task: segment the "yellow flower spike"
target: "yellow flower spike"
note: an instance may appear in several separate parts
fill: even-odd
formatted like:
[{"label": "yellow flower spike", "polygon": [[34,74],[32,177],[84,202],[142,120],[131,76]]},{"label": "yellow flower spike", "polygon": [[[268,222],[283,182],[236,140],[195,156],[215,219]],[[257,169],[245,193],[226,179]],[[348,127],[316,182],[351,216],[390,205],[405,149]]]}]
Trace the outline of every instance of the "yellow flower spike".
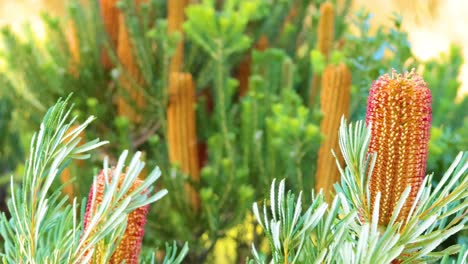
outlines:
[{"label": "yellow flower spike", "polygon": [[[132,42],[131,37],[125,23],[125,18],[124,14],[119,14],[119,23],[118,40],[117,55],[125,71],[120,76],[119,80],[120,88],[124,90],[122,95],[118,97],[117,103],[119,116],[125,116],[134,123],[139,123],[143,120],[139,110],[144,108],[146,104],[145,100],[145,96],[140,86],[144,85],[144,80],[141,73],[136,59],[133,52],[134,48]],[[129,99],[125,95],[128,95],[130,102],[134,102],[136,107],[128,103]]]},{"label": "yellow flower spike", "polygon": [[[324,2],[320,7],[320,16],[318,24],[317,35],[317,48],[325,59],[325,64],[328,62],[330,55],[334,38],[334,8],[333,4],[329,2]],[[320,73],[314,73],[309,90],[309,105],[312,109],[316,101],[316,97],[317,93],[320,89],[321,79]],[[319,65],[314,65],[315,69],[320,69]]]},{"label": "yellow flower spike", "polygon": [[[349,113],[351,78],[351,73],[345,64],[336,65],[331,65],[327,66],[322,75],[322,87],[320,99],[321,110],[324,115],[320,125],[321,133],[325,135],[325,139],[322,143],[318,153],[316,179],[316,188],[317,192],[322,188],[327,201],[331,202],[330,193],[333,189],[333,184],[339,181],[340,177],[340,173],[337,167],[335,158],[331,152],[332,149],[337,152],[339,151],[338,133],[340,124],[340,120],[343,115],[348,117]],[[343,166],[343,159],[340,158],[340,162]],[[341,157],[339,154],[336,156]]]},{"label": "yellow flower spike", "polygon": [[[106,33],[108,34],[109,42],[111,48],[115,49],[117,46],[119,27],[119,14],[120,12],[116,5],[119,0],[100,0],[99,2],[100,6],[102,19]],[[102,50],[102,61],[104,68],[108,69],[112,69],[112,63],[108,53],[108,51]]]},{"label": "yellow flower spike", "polygon": [[[168,24],[168,33],[181,32],[182,34],[182,26],[185,19],[185,9],[189,2],[185,0],[172,0],[168,1],[167,8],[168,16],[167,14]],[[170,72],[176,72],[182,70],[183,63],[184,49],[183,40],[180,40],[177,44],[176,51],[174,55],[171,60],[170,67]]]},{"label": "yellow flower spike", "polygon": [[68,31],[66,32],[66,36],[69,48],[69,51],[71,56],[69,68],[69,71],[73,76],[78,77],[79,73],[80,56],[80,52],[79,41],[75,24],[73,20],[70,20],[66,23],[68,23]]},{"label": "yellow flower spike", "polygon": [[324,2],[320,7],[320,17],[318,27],[318,38],[317,47],[319,50],[328,60],[333,41],[334,35],[334,9],[333,4],[329,2]]},{"label": "yellow flower spike", "polygon": [[[167,132],[169,151],[169,158],[172,164],[179,164],[182,172],[189,175],[193,182],[198,182],[200,175],[200,168],[198,152],[198,146],[196,128],[195,103],[196,104],[195,86],[191,73],[173,72],[170,76],[170,89],[169,87],[170,100],[167,112],[167,124],[168,128]],[[198,192],[191,186],[187,184],[186,189],[191,201],[192,207],[194,211],[198,211],[200,207],[200,200]]]}]

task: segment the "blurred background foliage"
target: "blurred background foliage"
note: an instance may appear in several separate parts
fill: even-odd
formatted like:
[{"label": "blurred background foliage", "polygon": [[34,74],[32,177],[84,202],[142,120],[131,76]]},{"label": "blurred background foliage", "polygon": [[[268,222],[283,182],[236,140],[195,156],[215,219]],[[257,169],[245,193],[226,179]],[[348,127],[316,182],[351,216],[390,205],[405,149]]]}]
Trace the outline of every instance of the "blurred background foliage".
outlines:
[{"label": "blurred background foliage", "polygon": [[[400,71],[415,68],[422,73],[433,94],[433,123],[427,172],[441,175],[459,151],[468,149],[467,96],[458,96],[461,84],[457,79],[462,63],[461,48],[454,46],[439,58],[423,62],[413,55],[407,33],[401,27],[403,17],[395,14],[390,25],[371,30],[373,15],[364,10],[350,11],[351,1],[329,1],[333,6],[332,35],[328,51],[323,51],[319,40],[323,0],[260,0],[196,1],[115,1],[114,19],[106,13],[105,1],[68,2],[66,16],[56,16],[45,11],[41,16],[45,37],[40,37],[29,24],[22,26],[21,34],[6,25],[1,31],[0,115],[0,182],[4,185],[11,175],[20,175],[23,166],[25,145],[48,106],[71,93],[79,121],[93,114],[99,119],[87,130],[86,138],[100,137],[115,143],[104,148],[88,162],[71,164],[63,180],[75,179],[67,194],[85,198],[104,154],[111,156],[125,149],[144,151],[148,166],[159,166],[163,172],[162,185],[169,190],[169,198],[164,199],[150,210],[144,245],[150,250],[174,239],[180,242],[189,241],[188,263],[219,262],[241,263],[250,253],[250,243],[260,244],[257,227],[249,213],[252,203],[267,196],[272,178],[287,178],[288,188],[297,192],[302,189],[307,202],[314,190],[317,153],[321,143],[327,136],[321,133],[320,124],[323,117],[319,102],[321,85],[320,76],[328,65],[346,64],[352,76],[349,115],[352,120],[363,119],[365,112],[368,90],[373,80],[394,68]],[[179,82],[184,89],[195,88],[193,98],[173,94]],[[467,243],[466,233],[452,239],[449,243]],[[182,73],[188,73],[190,82],[174,76]],[[195,134],[194,142],[186,141]],[[195,110],[194,118],[190,114],[190,109]],[[173,14],[185,8],[185,13]]]}]

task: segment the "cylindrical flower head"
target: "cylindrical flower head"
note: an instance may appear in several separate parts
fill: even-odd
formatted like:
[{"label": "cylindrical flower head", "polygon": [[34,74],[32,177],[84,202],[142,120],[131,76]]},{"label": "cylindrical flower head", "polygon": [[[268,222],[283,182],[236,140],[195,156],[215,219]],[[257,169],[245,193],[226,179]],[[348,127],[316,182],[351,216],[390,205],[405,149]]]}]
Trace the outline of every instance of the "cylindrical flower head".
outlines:
[{"label": "cylindrical flower head", "polygon": [[[322,85],[320,99],[320,105],[323,116],[320,126],[321,132],[325,137],[320,147],[317,158],[316,181],[316,188],[317,192],[322,188],[327,201],[331,201],[330,195],[333,190],[333,184],[339,181],[340,177],[340,173],[337,166],[335,157],[332,154],[331,150],[339,152],[339,145],[338,134],[341,116],[349,116],[349,107],[351,84],[351,73],[344,63],[339,65],[328,65],[325,69],[322,75]],[[345,162],[340,157],[339,161],[342,165]]]},{"label": "cylindrical flower head", "polygon": [[132,37],[126,25],[126,19],[124,14],[119,14],[119,26],[117,48],[117,56],[125,72],[126,73],[120,74],[119,83],[124,95],[119,96],[117,100],[117,108],[119,116],[124,116],[134,123],[138,123],[142,121],[141,109],[144,109],[146,104],[144,92],[136,86],[140,85],[144,87],[145,82],[140,70],[137,59],[134,55],[134,46],[132,43]]},{"label": "cylindrical flower head", "polygon": [[[144,226],[146,222],[146,218],[149,207],[148,205],[136,209],[128,215],[127,226],[123,237],[112,256],[109,263],[114,264],[119,264],[124,262],[128,264],[135,264],[139,263],[139,255],[141,250],[142,240],[144,233]],[[104,172],[101,171],[94,183],[90,191],[84,219],[85,219],[84,225],[85,231],[88,224],[91,220],[94,213],[102,202],[104,193],[105,179]],[[130,193],[134,191],[143,182],[140,180],[136,180],[127,192]],[[118,190],[123,182],[125,175],[121,175],[118,186]],[[111,171],[108,172],[109,181],[111,181],[113,176]],[[93,207],[91,209],[91,202],[93,198],[95,199]],[[100,255],[100,252],[96,252],[97,255]],[[122,199],[126,199],[125,195]],[[93,191],[95,187],[95,193]]]},{"label": "cylindrical flower head", "polygon": [[[103,25],[108,37],[111,48],[115,49],[117,46],[119,25],[118,20],[119,15],[120,11],[116,5],[119,0],[101,0],[99,1],[101,13]],[[109,54],[107,50],[102,50],[101,59],[103,65],[105,69],[110,69],[113,67],[111,59]]]},{"label": "cylindrical flower head", "polygon": [[333,4],[329,2],[324,2],[320,7],[320,16],[317,35],[318,35],[317,42],[317,46],[320,51],[328,60],[332,46],[333,42],[334,30],[334,8]]},{"label": "cylindrical flower head", "polygon": [[[198,182],[200,177],[200,167],[197,141],[195,108],[196,100],[195,90],[196,91],[194,82],[190,73],[174,72],[170,74],[169,87],[170,102],[167,111],[167,137],[169,149],[169,156],[170,162],[174,164],[178,163],[182,172],[188,174],[194,182]],[[186,189],[191,201],[192,207],[197,212],[200,208],[200,200],[198,192],[194,189],[192,185],[187,184]]]},{"label": "cylindrical flower head", "polygon": [[379,224],[384,225],[388,224],[397,203],[406,187],[411,185],[411,192],[402,209],[397,219],[399,221],[404,221],[408,215],[425,175],[428,146],[432,116],[431,103],[432,99],[430,91],[422,78],[413,71],[409,73],[398,74],[392,71],[392,76],[384,75],[373,83],[368,100],[366,119],[367,125],[371,124],[371,139],[368,152],[377,154],[376,162],[371,176],[370,183],[372,208],[377,191],[381,193],[379,220]]},{"label": "cylindrical flower head", "polygon": [[[185,18],[185,7],[188,5],[189,1],[181,0],[173,0],[167,2],[167,11],[168,31],[169,33],[178,32],[182,32],[182,26],[184,22]],[[179,41],[176,47],[175,53],[172,57],[170,67],[170,72],[177,72],[182,70],[183,59],[184,53],[184,48],[183,41]]]}]

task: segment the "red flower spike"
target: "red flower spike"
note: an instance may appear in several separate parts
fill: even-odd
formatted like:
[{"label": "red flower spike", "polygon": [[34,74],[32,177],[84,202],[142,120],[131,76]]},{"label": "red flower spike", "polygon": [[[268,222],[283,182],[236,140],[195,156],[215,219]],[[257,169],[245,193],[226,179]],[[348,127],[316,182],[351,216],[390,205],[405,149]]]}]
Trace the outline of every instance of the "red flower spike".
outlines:
[{"label": "red flower spike", "polygon": [[[119,264],[124,262],[128,264],[134,264],[139,263],[139,255],[141,250],[142,240],[144,233],[144,226],[146,222],[146,217],[149,209],[149,205],[147,205],[136,209],[128,215],[127,226],[123,237],[112,256],[109,263],[114,264]],[[87,229],[87,224],[91,221],[92,215],[102,202],[104,193],[105,180],[104,171],[101,171],[90,190],[84,218],[84,228]],[[136,180],[128,191],[128,194],[132,192],[142,184],[142,180]],[[125,175],[121,175],[119,180],[118,189],[119,189],[124,179]],[[112,171],[109,170],[108,175],[110,181],[112,181]],[[99,253],[99,247],[96,251],[95,256],[99,259],[100,251]],[[94,201],[93,208],[91,208],[91,202],[94,197]],[[122,199],[126,199],[125,195]]]},{"label": "red flower spike", "polygon": [[413,71],[398,75],[394,70],[392,76],[384,75],[374,82],[370,90],[366,116],[366,125],[371,124],[371,139],[368,152],[377,154],[376,162],[370,179],[371,207],[373,207],[375,197],[377,192],[381,192],[379,219],[379,225],[388,225],[394,209],[406,187],[410,185],[412,189],[397,219],[401,222],[406,220],[425,175],[428,146],[432,116],[431,103],[432,99],[430,91],[422,78]]}]

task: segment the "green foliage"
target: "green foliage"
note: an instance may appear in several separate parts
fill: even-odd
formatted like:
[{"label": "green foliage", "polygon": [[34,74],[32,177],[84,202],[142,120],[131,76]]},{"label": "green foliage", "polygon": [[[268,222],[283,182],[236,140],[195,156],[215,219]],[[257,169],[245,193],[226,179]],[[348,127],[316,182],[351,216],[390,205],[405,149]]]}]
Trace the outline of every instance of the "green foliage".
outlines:
[{"label": "green foliage", "polygon": [[[301,216],[302,208],[301,204],[302,194],[301,192],[295,202],[295,195],[289,191],[284,198],[284,193],[285,187],[284,180],[280,182],[278,189],[278,196],[276,193],[275,179],[272,184],[271,192],[270,205],[272,217],[271,221],[268,220],[266,204],[263,209],[265,219],[260,218],[260,213],[256,202],[253,207],[253,211],[262,228],[266,231],[266,234],[270,243],[270,247],[274,248],[272,256],[274,263],[280,263],[289,262],[294,263],[299,258],[309,233],[318,225],[319,219],[323,218],[327,205],[323,201],[323,196],[315,200],[305,213]],[[258,261],[261,259],[254,246],[254,255]]]},{"label": "green foliage", "polygon": [[428,84],[433,96],[433,126],[431,130],[430,153],[428,164],[428,171],[440,172],[442,168],[447,167],[456,155],[456,149],[468,149],[468,142],[465,135],[468,133],[468,116],[466,110],[468,107],[468,95],[463,95],[457,98],[461,85],[457,79],[460,72],[460,67],[463,63],[460,48],[456,47],[452,47],[448,54],[442,54],[439,59],[429,61],[424,64],[424,79]]},{"label": "green foliage", "polygon": [[14,169],[21,160],[23,156],[23,152],[19,137],[18,132],[13,126],[12,119],[12,111],[13,105],[11,101],[8,97],[0,97],[0,146],[2,146],[0,149],[0,168],[2,168],[0,171],[0,175],[8,172]]},{"label": "green foliage", "polygon": [[326,64],[326,59],[325,57],[319,50],[315,49],[310,52],[310,56],[311,64],[314,65],[313,72],[315,74],[321,74],[325,68]]},{"label": "green foliage", "polygon": [[216,12],[214,1],[203,1],[202,4],[189,5],[186,10],[187,20],[184,25],[184,31],[190,38],[203,48],[205,52],[209,54],[216,61],[228,59],[231,54],[243,51],[250,47],[250,39],[243,34],[248,22],[258,16],[257,10],[262,1],[248,1],[230,0],[223,3],[223,8],[220,12]]},{"label": "green foliage", "polygon": [[[294,189],[307,189],[307,186],[313,186],[312,176],[310,175],[313,167],[306,160],[313,160],[316,152],[317,143],[320,142],[320,136],[319,127],[313,123],[309,110],[304,106],[297,104],[298,98],[291,93],[291,98],[285,98],[282,103],[273,105],[272,110],[272,116],[266,119],[267,129],[268,150],[267,151],[269,159],[264,162],[270,165],[268,173],[272,177],[283,175],[288,175],[294,185]],[[288,147],[289,151],[283,151]]]},{"label": "green foliage", "polygon": [[460,72],[460,68],[463,62],[461,51],[460,47],[452,46],[447,54],[441,54],[440,58],[428,61],[424,65],[424,72],[423,76],[425,81],[429,84],[434,101],[433,102],[433,123],[436,127],[441,125],[455,129],[463,125],[463,122],[460,122],[459,117],[466,115],[465,111],[468,107],[468,97],[464,96],[459,100],[456,99],[461,85],[458,80],[458,76]]},{"label": "green foliage", "polygon": [[[304,106],[301,99],[292,88],[294,84],[295,68],[289,57],[280,50],[269,49],[264,52],[253,52],[253,74],[250,80],[250,89],[247,95],[241,101],[241,128],[240,135],[243,148],[242,155],[244,168],[248,170],[251,178],[251,183],[255,186],[267,186],[271,180],[286,175],[290,181],[291,187],[298,190],[309,190],[308,186],[313,186],[313,176],[314,166],[306,161],[314,159],[320,140],[320,133],[317,124],[318,116]],[[306,191],[308,198],[310,192]]]},{"label": "green foliage", "polygon": [[415,67],[415,58],[412,56],[409,43],[406,32],[401,31],[401,17],[395,15],[394,20],[394,27],[388,27],[380,26],[374,34],[370,30],[372,15],[362,9],[352,17],[351,22],[357,32],[352,34],[345,35],[345,45],[343,51],[351,71],[352,76],[353,92],[351,104],[351,119],[362,119],[365,114],[365,107],[367,100],[368,91],[371,83],[381,75],[389,71],[393,68],[401,70],[407,70]]}]

